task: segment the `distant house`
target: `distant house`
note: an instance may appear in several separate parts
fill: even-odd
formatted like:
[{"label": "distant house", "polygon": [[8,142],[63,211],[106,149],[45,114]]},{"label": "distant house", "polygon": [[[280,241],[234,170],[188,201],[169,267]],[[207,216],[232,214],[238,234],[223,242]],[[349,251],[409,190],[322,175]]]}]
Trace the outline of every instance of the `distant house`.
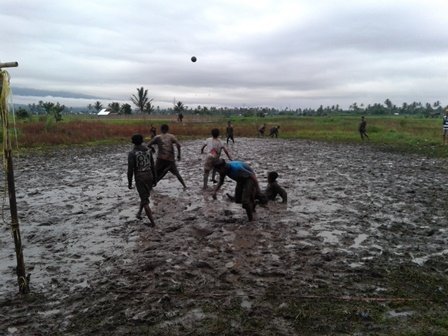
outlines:
[{"label": "distant house", "polygon": [[111,110],[107,109],[103,109],[101,110],[96,114],[99,116],[106,116],[111,114]]}]

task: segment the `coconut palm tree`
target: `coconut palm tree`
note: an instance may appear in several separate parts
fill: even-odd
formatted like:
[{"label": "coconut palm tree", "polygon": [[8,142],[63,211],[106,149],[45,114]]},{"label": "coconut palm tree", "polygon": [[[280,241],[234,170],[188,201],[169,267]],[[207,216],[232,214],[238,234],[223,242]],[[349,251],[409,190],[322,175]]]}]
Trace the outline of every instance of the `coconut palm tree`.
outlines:
[{"label": "coconut palm tree", "polygon": [[103,108],[103,106],[100,101],[96,101],[94,105],[93,104],[94,109],[98,112]]},{"label": "coconut palm tree", "polygon": [[180,101],[178,101],[178,102],[174,104],[174,110],[178,115],[178,121],[182,123],[183,117],[183,112],[185,109],[186,108],[184,104]]},{"label": "coconut palm tree", "polygon": [[143,112],[148,114],[148,115],[155,110],[154,106],[151,103],[152,99],[146,103],[144,108]]},{"label": "coconut palm tree", "polygon": [[148,90],[144,89],[144,87],[140,87],[142,88],[137,88],[137,95],[132,95],[131,98],[132,103],[136,105],[141,114],[145,112],[149,114],[151,113],[151,109],[146,109],[147,104],[151,102],[154,99],[149,99],[148,96]]}]

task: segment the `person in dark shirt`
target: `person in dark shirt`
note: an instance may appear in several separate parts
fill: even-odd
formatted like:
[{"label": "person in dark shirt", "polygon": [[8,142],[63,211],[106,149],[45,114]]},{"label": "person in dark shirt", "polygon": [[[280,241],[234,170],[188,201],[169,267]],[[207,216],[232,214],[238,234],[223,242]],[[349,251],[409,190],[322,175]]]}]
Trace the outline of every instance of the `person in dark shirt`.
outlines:
[{"label": "person in dark shirt", "polygon": [[266,126],[264,123],[258,130],[258,136],[260,137],[264,137]]},{"label": "person in dark shirt", "polygon": [[128,155],[128,170],[127,174],[128,182],[128,188],[132,189],[133,178],[135,177],[135,183],[140,199],[140,206],[136,216],[138,219],[142,219],[141,215],[142,215],[143,208],[150,222],[149,226],[155,226],[155,223],[153,219],[152,212],[149,206],[149,199],[151,190],[156,184],[156,179],[154,163],[152,153],[146,146],[142,145],[143,141],[143,136],[139,134],[134,134],[131,139],[134,146],[133,150]]},{"label": "person in dark shirt", "polygon": [[232,140],[233,145],[234,143],[234,130],[230,120],[228,122],[226,130],[227,139],[226,140],[227,145],[229,144],[229,140]]},{"label": "person in dark shirt", "polygon": [[220,177],[219,181],[213,193],[213,198],[216,199],[217,192],[223,184],[226,176],[227,176],[237,182],[235,190],[235,195],[233,199],[236,203],[240,203],[246,211],[249,221],[253,221],[253,213],[255,210],[255,200],[260,191],[258,181],[255,173],[251,167],[247,163],[239,161],[231,161],[227,162],[223,159],[218,159],[214,165],[215,169],[219,173]]},{"label": "person in dark shirt", "polygon": [[278,138],[278,135],[280,126],[275,126],[271,128],[270,131],[270,137],[273,137]]},{"label": "person in dark shirt", "polygon": [[284,188],[281,187],[276,180],[279,176],[277,172],[273,171],[275,172],[269,172],[268,175],[268,184],[264,192],[265,197],[266,196],[267,200],[274,201],[278,194],[282,199],[282,203],[286,203],[287,201],[287,193]]},{"label": "person in dark shirt", "polygon": [[358,129],[362,140],[364,140],[365,136],[367,139],[369,138],[366,132],[366,126],[367,124],[364,116],[362,116],[361,119],[361,121],[359,125],[359,129]]}]

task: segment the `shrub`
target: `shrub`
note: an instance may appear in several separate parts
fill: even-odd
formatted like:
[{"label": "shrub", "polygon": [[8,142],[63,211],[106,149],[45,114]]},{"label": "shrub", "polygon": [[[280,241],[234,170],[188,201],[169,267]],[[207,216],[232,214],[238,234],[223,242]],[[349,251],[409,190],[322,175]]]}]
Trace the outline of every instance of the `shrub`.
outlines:
[{"label": "shrub", "polygon": [[26,119],[30,117],[30,116],[29,112],[25,109],[23,108],[19,108],[16,112],[16,117],[19,119]]},{"label": "shrub", "polygon": [[56,120],[52,117],[53,116],[47,115],[45,122],[45,129],[47,132],[49,131],[53,128],[54,128],[55,121],[58,121]]}]

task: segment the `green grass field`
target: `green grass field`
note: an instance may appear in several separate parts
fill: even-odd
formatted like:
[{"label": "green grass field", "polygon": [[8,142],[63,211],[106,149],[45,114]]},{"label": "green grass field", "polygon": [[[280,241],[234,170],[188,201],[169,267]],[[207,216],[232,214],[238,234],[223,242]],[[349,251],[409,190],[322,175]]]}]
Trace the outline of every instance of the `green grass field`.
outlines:
[{"label": "green grass field", "polygon": [[[204,138],[210,136],[210,130],[216,127],[220,129],[224,138],[227,120],[231,120],[235,130],[235,137],[256,137],[258,127],[265,122],[268,131],[271,126],[280,125],[280,138],[291,139],[307,139],[311,140],[344,143],[362,143],[358,131],[359,116],[290,117],[236,117],[228,118],[213,116],[186,116],[183,124],[177,123],[175,116],[87,117],[66,117],[63,121],[57,123],[51,120],[40,120],[35,119],[16,122],[16,131],[19,148],[38,148],[56,145],[94,145],[100,143],[110,143],[127,141],[133,133],[140,133],[148,137],[151,123],[158,128],[161,124],[166,123],[170,125],[170,131],[181,139],[194,138]],[[366,116],[369,140],[364,142],[388,150],[421,154],[433,157],[448,157],[448,146],[442,146],[441,118],[427,118],[412,116]]]}]

